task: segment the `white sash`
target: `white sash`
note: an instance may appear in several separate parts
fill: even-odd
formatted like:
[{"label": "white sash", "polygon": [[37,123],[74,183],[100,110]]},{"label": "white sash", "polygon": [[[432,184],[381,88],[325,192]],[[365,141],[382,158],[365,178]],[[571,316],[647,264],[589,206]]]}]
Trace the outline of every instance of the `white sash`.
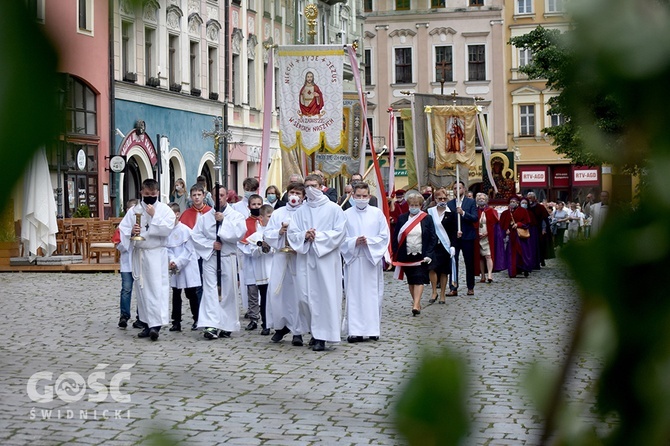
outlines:
[{"label": "white sash", "polygon": [[[436,233],[440,241],[444,247],[448,253],[451,246],[448,236],[444,227],[441,223],[441,218],[438,213],[437,206],[435,206],[428,209],[428,214],[432,217],[434,224]],[[451,212],[447,206],[445,212]]]}]

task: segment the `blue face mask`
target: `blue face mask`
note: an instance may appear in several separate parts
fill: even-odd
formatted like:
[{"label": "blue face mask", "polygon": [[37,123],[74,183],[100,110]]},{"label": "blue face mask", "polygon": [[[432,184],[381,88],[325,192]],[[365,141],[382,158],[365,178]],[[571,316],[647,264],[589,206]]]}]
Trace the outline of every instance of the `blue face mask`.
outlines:
[{"label": "blue face mask", "polygon": [[267,194],[267,198],[270,203],[274,203],[277,199],[277,198],[276,194]]},{"label": "blue face mask", "polygon": [[420,208],[416,207],[412,207],[408,209],[410,210],[409,211],[410,215],[414,216],[418,214],[420,212]]},{"label": "blue face mask", "polygon": [[255,193],[254,191],[245,191],[244,193],[244,197],[248,200],[251,196],[252,195],[256,194]]},{"label": "blue face mask", "polygon": [[447,206],[447,202],[445,201],[439,201],[438,203],[437,201],[437,206],[440,207],[445,207]]}]

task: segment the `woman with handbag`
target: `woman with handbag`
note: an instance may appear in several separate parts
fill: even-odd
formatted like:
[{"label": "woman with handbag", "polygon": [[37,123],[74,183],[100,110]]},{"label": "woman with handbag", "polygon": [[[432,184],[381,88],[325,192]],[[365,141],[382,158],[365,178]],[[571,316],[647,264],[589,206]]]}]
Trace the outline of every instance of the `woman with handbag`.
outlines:
[{"label": "woman with handbag", "polygon": [[527,278],[532,268],[532,260],[530,240],[530,217],[526,209],[519,207],[519,198],[511,197],[509,203],[509,208],[502,213],[500,220],[500,224],[508,239],[506,250],[507,264],[508,274],[511,279],[522,273]]}]

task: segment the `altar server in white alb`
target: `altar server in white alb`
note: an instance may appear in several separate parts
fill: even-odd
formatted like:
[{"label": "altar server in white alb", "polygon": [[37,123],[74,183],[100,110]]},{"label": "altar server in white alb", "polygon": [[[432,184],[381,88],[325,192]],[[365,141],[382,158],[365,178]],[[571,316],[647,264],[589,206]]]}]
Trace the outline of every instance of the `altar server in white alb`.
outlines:
[{"label": "altar server in white alb", "polygon": [[168,239],[167,245],[168,251],[168,264],[170,275],[170,284],[173,294],[172,326],[169,331],[181,331],[181,292],[183,289],[188,299],[194,323],[197,324],[199,312],[199,301],[197,291],[201,284],[201,279],[198,264],[198,258],[191,239],[191,229],[183,223],[179,222],[180,214],[180,205],[174,202],[169,204],[175,215],[175,225]]},{"label": "altar server in white alb", "polygon": [[[137,297],[138,310],[140,319],[148,325],[137,335],[141,338],[149,337],[153,341],[158,339],[161,326],[169,323],[169,295],[170,289],[168,268],[167,241],[175,223],[175,214],[168,205],[157,201],[159,193],[159,185],[157,181],[152,179],[145,179],[142,184],[142,201],[128,212],[119,226],[121,238],[121,243],[125,249],[129,249],[132,243],[132,270],[134,281],[134,292]],[[130,240],[136,236],[141,236],[143,240]],[[137,215],[140,215],[140,223],[137,225]]]},{"label": "altar server in white alb", "polygon": [[[199,309],[198,328],[204,328],[204,338],[209,339],[215,339],[219,337],[230,337],[232,331],[239,331],[240,327],[237,298],[238,294],[237,259],[237,242],[241,240],[246,231],[245,217],[227,204],[227,190],[220,185],[215,192],[219,194],[219,211],[213,209],[199,218],[192,232],[192,238],[196,252],[203,260],[203,272],[202,279],[203,293]],[[217,289],[217,258],[216,251],[221,251],[221,295]],[[220,227],[217,235],[216,222],[220,222]]]},{"label": "altar server in white alb", "polygon": [[353,183],[353,197],[355,205],[344,212],[346,220],[346,238],[340,248],[344,261],[344,283],[346,300],[345,315],[343,322],[343,330],[347,335],[347,342],[362,342],[365,336],[376,341],[380,337],[381,314],[384,284],[382,260],[389,247],[389,233],[387,220],[380,209],[369,205],[370,196],[369,187],[365,182]]},{"label": "altar server in white alb", "polygon": [[305,180],[307,203],[295,212],[295,216],[288,229],[290,246],[297,252],[296,266],[297,270],[296,279],[300,299],[307,302],[313,351],[325,351],[325,342],[339,342],[341,329],[342,283],[342,268],[339,248],[345,237],[345,221],[344,214],[340,207],[322,193],[322,178],[317,175],[309,175]]},{"label": "altar server in white alb", "polygon": [[309,326],[307,302],[303,299],[302,306],[296,286],[296,252],[288,245],[287,233],[296,212],[303,204],[305,189],[303,183],[293,182],[287,188],[287,205],[276,209],[273,213],[264,232],[264,240],[275,250],[270,276],[268,298],[268,306],[272,316],[272,325],[276,333],[271,337],[272,342],[279,343],[287,333],[293,333],[292,346],[303,346],[303,335],[309,333]]}]

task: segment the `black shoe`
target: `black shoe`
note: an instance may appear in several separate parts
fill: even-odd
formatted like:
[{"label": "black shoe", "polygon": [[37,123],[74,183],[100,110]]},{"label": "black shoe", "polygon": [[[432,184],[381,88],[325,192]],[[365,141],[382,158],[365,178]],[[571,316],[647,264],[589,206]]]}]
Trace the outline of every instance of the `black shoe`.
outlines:
[{"label": "black shoe", "polygon": [[156,341],[159,337],[159,328],[154,327],[149,330],[149,336],[152,341]]},{"label": "black shoe", "polygon": [[121,316],[118,323],[118,327],[122,328],[126,328],[128,324],[127,323],[129,318],[125,316]]},{"label": "black shoe", "polygon": [[363,342],[364,339],[363,336],[348,336],[347,338],[347,342],[352,343]]},{"label": "black shoe", "polygon": [[416,309],[412,309],[412,312],[413,316],[416,316],[420,314],[420,310]]},{"label": "black shoe", "polygon": [[197,326],[197,322],[198,321],[194,322],[191,328],[191,331],[195,331],[198,330]]},{"label": "black shoe", "polygon": [[230,338],[231,336],[231,332],[229,331],[220,330],[218,335],[220,339],[221,338]]},{"label": "black shoe", "polygon": [[310,346],[314,346],[316,342],[316,339],[313,337],[312,337],[309,342],[308,345]]},{"label": "black shoe", "polygon": [[171,327],[169,329],[170,332],[181,331],[181,324],[179,323],[173,323]]},{"label": "black shoe", "polygon": [[325,341],[321,340],[316,340],[312,348],[313,351],[324,351],[325,349]]},{"label": "black shoe", "polygon": [[205,338],[209,340],[216,339],[218,338],[217,330],[214,328],[208,328],[210,327],[206,328],[205,329],[203,334]]},{"label": "black shoe", "polygon": [[268,336],[270,333],[270,329],[266,328],[265,328],[261,330],[260,335],[264,336]]},{"label": "black shoe", "polygon": [[289,333],[290,330],[286,327],[283,328],[275,331],[274,335],[272,336],[271,340],[273,343],[277,343],[281,341],[285,335]]},{"label": "black shoe", "polygon": [[527,277],[529,276],[529,272],[528,271],[524,271],[523,273],[524,277],[528,278]]},{"label": "black shoe", "polygon": [[146,328],[144,323],[139,320],[136,320],[132,325],[133,328],[140,329]]},{"label": "black shoe", "polygon": [[373,341],[377,341],[379,340],[379,336],[370,336],[369,339]]},{"label": "black shoe", "polygon": [[291,343],[292,343],[293,346],[303,346],[303,340],[301,335],[294,335]]},{"label": "black shoe", "polygon": [[247,326],[245,329],[245,330],[250,331],[257,329],[257,327],[258,327],[256,322],[252,320]]},{"label": "black shoe", "polygon": [[250,318],[249,313],[245,313],[244,315],[244,319],[248,319]]},{"label": "black shoe", "polygon": [[145,338],[150,336],[150,330],[148,327],[144,327],[143,329],[138,335],[139,338]]}]

